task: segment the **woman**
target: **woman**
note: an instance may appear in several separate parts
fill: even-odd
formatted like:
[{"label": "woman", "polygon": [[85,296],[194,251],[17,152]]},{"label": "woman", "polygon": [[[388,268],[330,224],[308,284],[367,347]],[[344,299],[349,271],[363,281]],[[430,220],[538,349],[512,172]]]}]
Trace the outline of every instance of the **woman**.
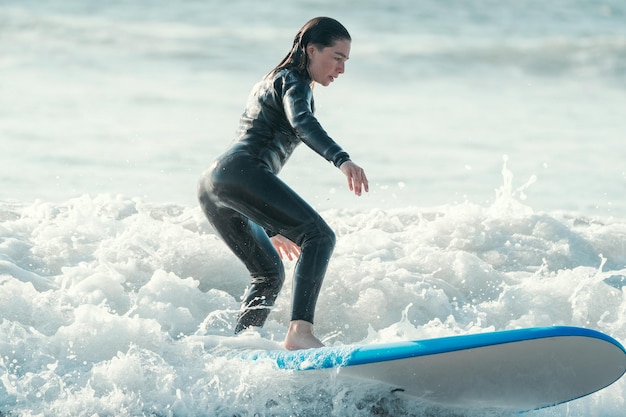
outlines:
[{"label": "woman", "polygon": [[345,61],[349,58],[351,38],[346,29],[334,19],[319,16],[307,22],[297,34],[291,50],[278,66],[254,87],[240,121],[238,137],[201,178],[198,193],[202,209],[218,234],[246,266],[252,277],[252,282],[244,298],[234,333],[238,333],[249,327],[263,325],[284,282],[285,274],[281,257],[299,257],[295,268],[291,320],[284,343],[285,349],[302,349],[324,346],[313,334],[314,311],[327,266],[335,244],[335,235],[318,213],[276,176],[301,141],[332,163],[347,177],[349,189],[357,195],[368,190],[368,183],[364,170],[350,160],[349,155],[327,135],[315,117],[312,90],[313,82],[327,86],[344,72]]}]

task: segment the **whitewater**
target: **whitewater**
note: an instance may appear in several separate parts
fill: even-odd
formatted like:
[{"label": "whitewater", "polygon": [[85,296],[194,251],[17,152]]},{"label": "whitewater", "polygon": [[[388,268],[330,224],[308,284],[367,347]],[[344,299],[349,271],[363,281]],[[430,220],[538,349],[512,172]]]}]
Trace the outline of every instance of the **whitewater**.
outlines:
[{"label": "whitewater", "polygon": [[[249,89],[283,57],[297,29],[313,15],[330,15],[342,21],[352,33],[353,45],[346,71],[330,88],[315,88],[317,115],[326,129],[369,174],[371,192],[359,198],[349,193],[341,173],[302,144],[280,175],[316,208],[337,234],[337,244],[318,303],[315,332],[327,345],[370,344],[550,325],[578,326],[600,330],[626,345],[626,183],[624,135],[626,128],[626,11],[621,1],[449,1],[380,1],[202,2],[87,2],[1,0],[0,4],[0,416],[177,416],[514,416],[503,410],[446,409],[395,395],[377,384],[279,370],[267,361],[253,362],[232,357],[239,349],[279,349],[289,320],[293,261],[286,262],[288,280],[265,327],[237,338],[232,334],[241,298],[249,282],[246,270],[215,234],[198,207],[194,193],[199,175],[232,139]],[[620,417],[626,408],[626,378],[601,391],[563,405],[526,413],[534,417]]]},{"label": "whitewater", "polygon": [[[278,348],[289,319],[290,287],[287,283],[264,330],[241,337],[231,337],[241,294],[249,282],[244,269],[212,232],[197,207],[145,203],[139,200],[102,195],[94,197],[83,196],[64,203],[3,204],[0,213],[0,307],[2,340],[0,344],[0,401],[3,415],[45,416],[173,416],[322,415],[355,416],[485,415],[483,411],[438,409],[395,396],[383,387],[320,376],[312,377],[275,369],[271,363],[227,359],[229,350],[248,348],[263,349]],[[338,242],[319,303],[316,331],[327,345],[386,342],[534,326],[573,325],[603,330],[623,343],[626,338],[625,250],[626,223],[533,212],[509,196],[504,191],[490,207],[468,204],[451,205],[429,210],[410,208],[387,210],[324,210],[323,215],[338,234]],[[623,416],[626,385],[623,379],[603,391],[565,405],[532,413],[538,416]],[[287,262],[288,274],[294,263]]]}]

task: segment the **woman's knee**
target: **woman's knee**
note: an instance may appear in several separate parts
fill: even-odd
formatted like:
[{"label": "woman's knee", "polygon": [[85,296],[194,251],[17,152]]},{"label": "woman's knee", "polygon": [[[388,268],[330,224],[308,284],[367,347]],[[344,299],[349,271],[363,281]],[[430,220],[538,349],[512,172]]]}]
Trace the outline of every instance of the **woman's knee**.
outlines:
[{"label": "woman's knee", "polygon": [[336,243],[336,236],[334,232],[326,222],[319,217],[318,221],[310,223],[303,235],[301,246],[302,247],[306,246],[311,243],[325,246],[332,250]]},{"label": "woman's knee", "polygon": [[336,236],[334,231],[325,223],[324,222],[325,227],[324,234],[325,238],[332,249],[334,247],[336,243]]}]

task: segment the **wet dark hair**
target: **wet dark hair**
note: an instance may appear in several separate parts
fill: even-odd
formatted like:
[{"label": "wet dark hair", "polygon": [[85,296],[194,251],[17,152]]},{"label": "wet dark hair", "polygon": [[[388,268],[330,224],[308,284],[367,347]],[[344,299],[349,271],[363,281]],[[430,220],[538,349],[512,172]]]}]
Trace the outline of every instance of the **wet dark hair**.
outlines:
[{"label": "wet dark hair", "polygon": [[308,65],[308,56],[306,52],[306,48],[309,44],[313,44],[319,49],[332,46],[338,41],[345,40],[351,41],[350,35],[345,27],[336,20],[328,17],[317,17],[308,21],[299,31],[295,36],[291,50],[276,67],[269,74],[273,74],[280,70],[285,68],[294,69],[302,74],[306,73]]}]

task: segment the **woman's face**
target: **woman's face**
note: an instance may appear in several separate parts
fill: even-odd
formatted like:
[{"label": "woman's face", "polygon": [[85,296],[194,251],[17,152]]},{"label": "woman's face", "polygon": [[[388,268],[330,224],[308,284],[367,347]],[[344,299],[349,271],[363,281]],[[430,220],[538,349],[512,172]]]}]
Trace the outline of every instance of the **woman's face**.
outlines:
[{"label": "woman's face", "polygon": [[314,81],[324,86],[328,86],[332,82],[341,74],[345,71],[345,63],[349,58],[351,42],[348,40],[339,40],[332,46],[326,47],[322,49],[317,49],[316,45],[310,44],[306,47],[309,60],[308,67],[309,74]]}]

